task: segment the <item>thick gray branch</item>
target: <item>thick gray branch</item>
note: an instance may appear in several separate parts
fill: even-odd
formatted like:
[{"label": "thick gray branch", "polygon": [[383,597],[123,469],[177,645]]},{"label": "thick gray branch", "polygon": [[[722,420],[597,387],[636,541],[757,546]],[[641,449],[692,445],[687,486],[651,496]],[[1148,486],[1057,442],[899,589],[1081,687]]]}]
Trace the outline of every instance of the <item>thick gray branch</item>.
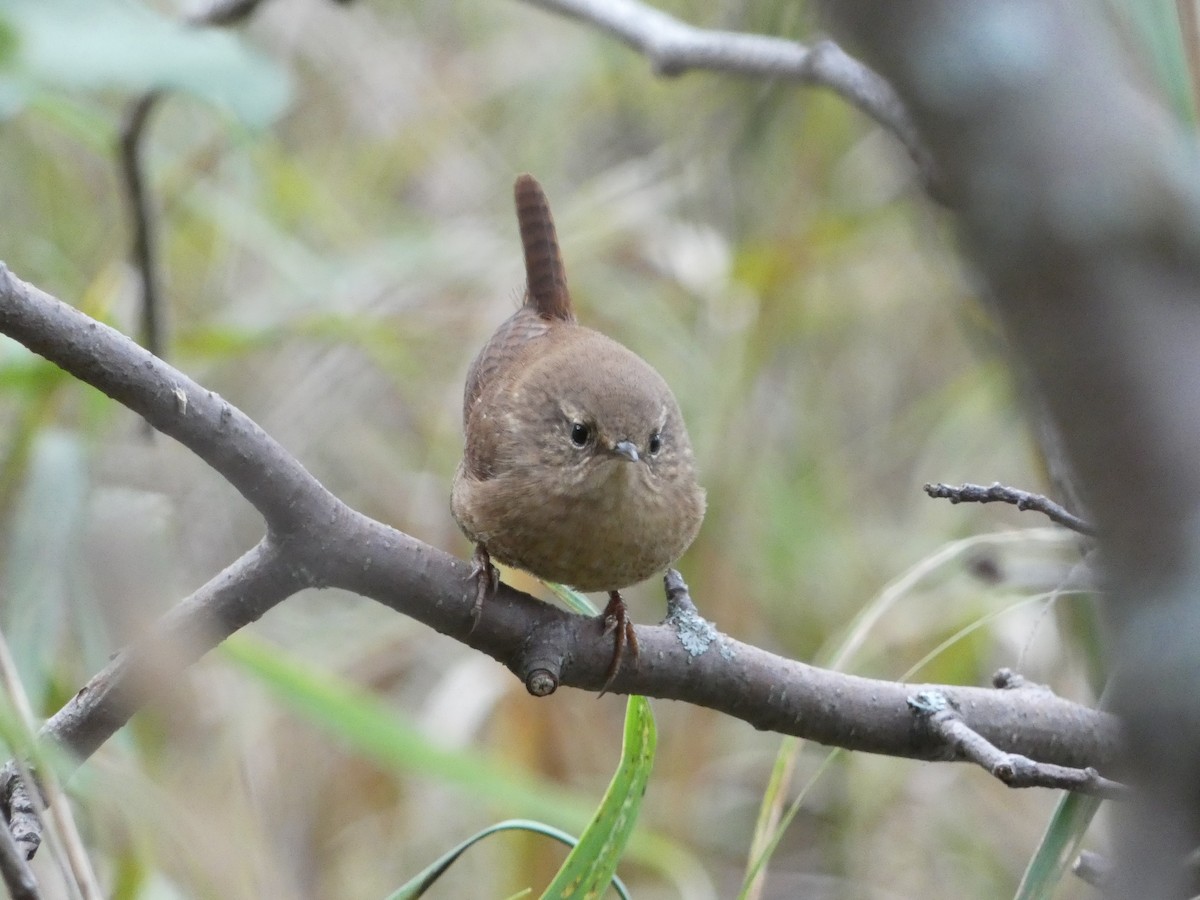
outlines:
[{"label": "thick gray branch", "polygon": [[[0,262],[0,331],[144,417],[153,427],[186,445],[239,491],[265,518],[271,528],[284,534],[306,527],[309,515],[328,515],[337,503],[288,452],[254,422],[214,392],[205,389],[123,335],[17,278]],[[302,493],[309,501],[302,509],[293,502]]]},{"label": "thick gray branch", "polygon": [[[604,680],[612,649],[597,621],[567,612],[504,586],[486,603],[478,625],[472,629],[474,583],[467,563],[345,507],[246,416],[114,331],[14,277],[0,263],[0,329],[135,410],[187,446],[236,483],[268,519],[265,540],[169,613],[141,640],[120,654],[45,725],[42,734],[84,759],[124,723],[154,690],[223,639],[301,588],[336,586],[371,597],[499,660],[539,694],[560,684],[598,691]],[[676,616],[669,625],[639,627],[640,664],[623,667],[612,690],[685,701],[722,711],[758,727],[856,750],[925,759],[960,758],[913,725],[905,699],[920,690],[937,690],[951,698],[970,727],[1003,750],[1066,766],[1107,766],[1117,755],[1118,729],[1114,718],[1043,692],[923,685],[903,685],[854,677],[807,666],[727,638],[695,616]]]}]

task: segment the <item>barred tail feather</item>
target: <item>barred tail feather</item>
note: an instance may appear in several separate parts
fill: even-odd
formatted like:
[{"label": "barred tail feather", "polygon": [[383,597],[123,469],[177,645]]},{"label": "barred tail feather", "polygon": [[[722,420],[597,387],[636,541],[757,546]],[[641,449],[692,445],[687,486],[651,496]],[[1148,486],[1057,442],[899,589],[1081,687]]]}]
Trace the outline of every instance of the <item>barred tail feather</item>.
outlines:
[{"label": "barred tail feather", "polygon": [[522,174],[515,180],[514,196],[524,253],[527,281],[526,305],[532,306],[543,320],[574,321],[564,267],[558,244],[554,222],[545,193],[536,179],[528,174]]}]

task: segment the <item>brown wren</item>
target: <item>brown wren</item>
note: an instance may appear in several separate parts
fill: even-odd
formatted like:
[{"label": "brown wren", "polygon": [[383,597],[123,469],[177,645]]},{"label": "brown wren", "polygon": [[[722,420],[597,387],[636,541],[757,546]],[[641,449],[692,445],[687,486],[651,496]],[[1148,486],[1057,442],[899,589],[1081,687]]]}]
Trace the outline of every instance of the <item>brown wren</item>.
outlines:
[{"label": "brown wren", "polygon": [[676,399],[660,374],[625,346],[576,322],[548,201],[538,181],[527,174],[517,177],[513,191],[524,252],[527,286],[522,306],[499,327],[471,364],[464,391],[465,450],[453,482],[451,508],[462,531],[476,543],[473,574],[477,581],[475,620],[497,583],[493,560],[585,592],[606,591],[610,599],[600,618],[604,634],[615,634],[613,655],[604,684],[605,691],[618,672],[626,643],[637,661],[637,639],[619,591],[665,569],[687,549],[697,535],[705,512],[705,494],[697,481],[691,445]]}]

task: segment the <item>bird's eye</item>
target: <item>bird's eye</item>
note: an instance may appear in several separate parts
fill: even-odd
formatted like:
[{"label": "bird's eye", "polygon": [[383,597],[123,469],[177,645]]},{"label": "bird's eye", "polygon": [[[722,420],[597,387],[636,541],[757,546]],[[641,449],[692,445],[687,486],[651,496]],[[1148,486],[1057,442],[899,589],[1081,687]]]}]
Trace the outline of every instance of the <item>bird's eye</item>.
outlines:
[{"label": "bird's eye", "polygon": [[656,432],[651,435],[648,444],[648,451],[651,456],[655,456],[660,452],[662,445],[662,438],[660,433]]},{"label": "bird's eye", "polygon": [[591,429],[586,425],[579,422],[574,422],[571,427],[570,438],[573,445],[579,449],[587,445],[591,435]]}]

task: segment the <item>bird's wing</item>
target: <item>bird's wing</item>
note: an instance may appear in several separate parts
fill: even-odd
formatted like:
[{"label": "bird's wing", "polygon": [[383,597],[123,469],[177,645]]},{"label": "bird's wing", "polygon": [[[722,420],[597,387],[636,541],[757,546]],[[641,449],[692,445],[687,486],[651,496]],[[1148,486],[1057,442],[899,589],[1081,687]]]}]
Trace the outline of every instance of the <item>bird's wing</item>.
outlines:
[{"label": "bird's wing", "polygon": [[497,378],[502,377],[512,365],[519,364],[524,356],[524,347],[530,341],[543,336],[550,330],[552,324],[541,318],[533,308],[527,305],[521,307],[500,326],[476,356],[468,372],[464,391],[463,406],[464,427],[468,426],[472,410],[484,392]]}]

